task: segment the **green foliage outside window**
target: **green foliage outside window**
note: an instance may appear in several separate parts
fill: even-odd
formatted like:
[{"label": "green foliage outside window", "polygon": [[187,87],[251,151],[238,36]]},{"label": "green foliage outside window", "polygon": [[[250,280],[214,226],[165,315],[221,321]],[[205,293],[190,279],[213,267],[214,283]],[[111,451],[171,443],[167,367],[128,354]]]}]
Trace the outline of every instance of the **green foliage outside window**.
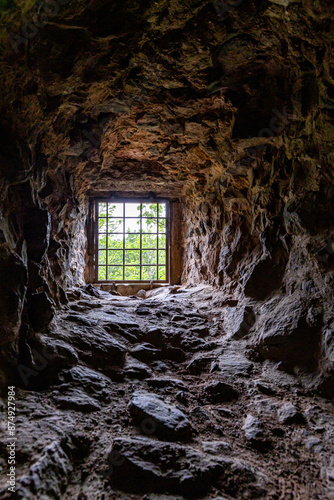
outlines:
[{"label": "green foliage outside window", "polygon": [[131,203],[120,203],[114,204],[103,202],[98,204],[98,279],[102,281],[107,280],[162,280],[166,280],[166,204],[148,203],[137,204]]}]

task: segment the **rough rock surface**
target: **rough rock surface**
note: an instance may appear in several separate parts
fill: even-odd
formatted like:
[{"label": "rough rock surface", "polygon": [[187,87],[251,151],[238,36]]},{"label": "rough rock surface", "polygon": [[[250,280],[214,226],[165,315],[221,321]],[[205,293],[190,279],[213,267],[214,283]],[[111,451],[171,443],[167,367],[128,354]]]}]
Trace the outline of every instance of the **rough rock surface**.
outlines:
[{"label": "rough rock surface", "polygon": [[68,409],[72,409],[84,412],[95,411],[100,410],[101,408],[98,402],[93,398],[88,395],[83,391],[77,388],[69,388],[59,393],[59,391],[53,391],[54,400],[57,406],[61,408]]},{"label": "rough rock surface", "polygon": [[305,418],[301,412],[297,410],[297,409],[294,405],[290,403],[286,403],[281,406],[278,410],[278,419],[281,424],[286,424],[297,423],[302,424],[306,423]]},{"label": "rough rock surface", "polygon": [[283,361],[287,365],[293,366],[298,365],[307,368],[312,368],[317,362],[318,355],[319,357],[322,322],[322,312],[321,308],[311,304],[305,304],[302,296],[298,293],[284,299],[273,309],[272,314],[264,323],[260,336],[260,351],[263,356],[279,361]]},{"label": "rough rock surface", "polygon": [[72,466],[69,458],[61,446],[59,442],[55,441],[44,449],[39,459],[31,466],[27,475],[23,476],[19,483],[19,498],[33,499],[34,496],[50,498],[59,498],[66,487],[69,479],[69,476],[72,471]]},{"label": "rough rock surface", "polygon": [[[252,322],[231,317],[246,308],[252,308],[257,320],[258,345],[262,356],[286,362],[286,353],[279,352],[276,341],[279,325],[270,324],[271,336],[267,341],[261,332],[262,316],[283,318],[294,316],[295,305],[284,300],[291,295],[304,295],[307,308],[311,299],[322,306],[324,315],[321,321],[312,321],[303,310],[298,326],[290,322],[289,353],[302,353],[301,359],[288,360],[289,369],[301,368],[320,372],[316,385],[324,396],[332,394],[333,361],[330,355],[334,341],[323,342],[333,317],[334,222],[332,97],[333,80],[332,23],[333,7],[330,0],[296,2],[241,2],[228,6],[216,0],[191,0],[185,4],[174,0],[168,3],[127,0],[120,7],[108,2],[71,0],[46,13],[33,2],[5,2],[1,3],[1,73],[0,126],[2,149],[0,161],[0,254],[3,289],[0,300],[6,313],[1,324],[1,360],[10,367],[26,356],[25,340],[34,336],[34,330],[45,330],[53,315],[53,308],[67,303],[67,288],[90,277],[86,264],[92,257],[92,245],[87,241],[86,228],[90,195],[117,191],[153,193],[182,202],[182,225],[179,232],[184,248],[183,283],[208,283],[220,287],[226,293],[221,305],[238,309],[223,315],[237,338],[245,336]],[[312,347],[318,351],[316,358],[293,345],[302,343],[299,333],[305,323]],[[181,360],[182,352],[168,350],[165,359]],[[98,297],[91,285],[81,293]],[[152,314],[148,306],[138,310],[138,315]],[[16,356],[8,359],[12,341]],[[173,316],[183,322],[179,310]],[[6,268],[12,280],[6,280]]]},{"label": "rough rock surface", "polygon": [[[183,294],[174,295],[171,287],[161,290],[159,304],[154,306],[155,312],[170,311],[165,315],[148,317],[136,314],[137,300],[101,292],[96,301],[101,307],[88,308],[82,317],[98,325],[89,327],[66,319],[69,311],[65,306],[57,316],[57,324],[39,338],[16,376],[17,498],[61,498],[65,500],[108,497],[113,500],[141,499],[145,494],[150,499],[181,498],[256,498],[267,500],[283,497],[317,498],[323,500],[329,499],[333,488],[331,459],[334,435],[332,403],[314,394],[313,379],[308,372],[289,373],[281,370],[276,361],[248,361],[249,345],[217,330],[216,325],[221,325],[221,309],[210,308],[206,314],[202,308],[210,301],[220,304],[225,294],[211,287],[183,287]],[[162,342],[156,349],[161,353],[169,341],[174,344],[177,330],[170,329],[176,308],[181,308],[191,326],[192,312],[202,310],[201,319],[208,331],[206,342],[213,342],[212,361],[200,374],[189,373],[189,364],[194,357],[193,348],[184,349],[184,361],[151,359],[144,363],[131,356],[134,345],[141,346],[153,331],[160,330]],[[96,356],[102,347],[105,338],[112,339],[114,344],[121,343],[125,355],[111,365],[107,356]],[[113,327],[114,333],[105,333],[105,317],[114,307],[123,330]],[[7,434],[2,431],[0,439],[0,471],[7,469]],[[188,341],[201,338],[201,331],[196,335],[193,329],[185,327],[179,340]],[[126,339],[123,331],[133,332],[133,324],[137,325],[136,341]],[[1,474],[0,498],[10,498]],[[83,300],[80,293],[72,294],[71,307]],[[90,333],[95,344],[88,349],[88,342],[79,343],[78,338],[88,339]],[[207,353],[201,345],[196,355],[204,357]],[[223,357],[224,370],[220,370],[218,362]],[[6,402],[1,400],[1,409],[5,414]],[[143,305],[149,304],[150,297],[143,300]],[[6,421],[1,421],[1,428],[5,430]]]},{"label": "rough rock surface", "polygon": [[229,384],[219,381],[214,380],[210,384],[206,385],[205,389],[205,393],[207,398],[210,402],[217,403],[221,403],[233,401],[233,400],[238,398],[238,393],[236,389]]},{"label": "rough rock surface", "polygon": [[21,317],[23,309],[27,285],[27,271],[23,261],[18,255],[11,251],[9,245],[5,244],[0,244],[0,272],[1,276],[0,303],[1,316],[0,337],[0,345],[7,344],[15,339],[20,329],[21,323]]},{"label": "rough rock surface", "polygon": [[232,349],[228,352],[223,352],[223,354],[218,357],[218,361],[219,371],[226,376],[231,378],[236,377],[249,377],[249,373],[252,371],[253,365],[245,356],[242,352],[235,350],[234,353]]},{"label": "rough rock surface", "polygon": [[189,421],[183,412],[178,409],[174,406],[167,403],[154,394],[139,392],[135,392],[130,402],[129,407],[130,412],[136,422],[140,425],[141,429],[145,429],[150,428],[150,434],[154,434],[162,439],[171,440],[182,440],[191,436],[191,427]]},{"label": "rough rock surface", "polygon": [[238,474],[247,476],[248,483],[256,482],[256,479],[250,468],[243,466],[237,461],[233,461],[225,458],[206,455],[191,447],[168,444],[146,438],[116,438],[108,459],[111,463],[115,462],[112,475],[112,482],[128,491],[137,493],[148,492],[164,493],[168,492],[180,494],[185,497],[196,498],[202,497],[207,491],[209,485],[215,483],[220,477],[224,481],[229,476],[235,475],[233,479],[236,483]]},{"label": "rough rock surface", "polygon": [[265,439],[264,428],[262,421],[258,418],[252,415],[253,414],[248,414],[246,418],[242,427],[242,431],[243,431],[246,439],[255,447],[259,449],[264,449],[268,447],[269,441]]},{"label": "rough rock surface", "polygon": [[[246,475],[209,487],[207,495],[252,498],[328,498],[333,492],[334,467],[329,452],[333,431],[328,400],[334,397],[334,138],[333,115],[334,102],[333,1],[325,0],[296,2],[287,0],[221,2],[217,0],[123,0],[64,0],[44,5],[37,1],[0,1],[0,314],[0,392],[5,397],[8,384],[18,386],[19,430],[23,436],[18,457],[18,477],[31,477],[29,470],[37,462],[40,495],[66,498],[123,497],[96,473],[103,470],[111,437],[139,432],[129,425],[126,407],[135,391],[151,391],[181,408],[195,430],[191,446],[199,450],[201,442],[226,438],[234,453],[259,470],[259,477],[274,469],[268,483],[250,484]],[[182,286],[144,292],[134,299],[95,289],[89,267],[95,252],[86,234],[92,223],[90,197],[118,192],[169,197],[180,211],[178,260],[183,263]],[[262,420],[273,449],[253,449],[243,438],[242,424],[247,413]],[[202,390],[216,380],[236,388],[240,397],[227,402],[207,401]],[[56,399],[80,393],[97,408],[90,413],[57,407]],[[305,417],[305,422],[280,423],[278,414],[283,403],[294,405]],[[54,455],[64,459],[63,475],[50,458],[50,467],[44,466],[47,447],[54,442]],[[36,495],[30,478],[18,493],[23,498]],[[151,379],[180,379],[184,387],[171,383],[147,382]],[[74,438],[74,428],[80,429],[84,438]]]},{"label": "rough rock surface", "polygon": [[242,307],[230,307],[226,312],[225,318],[224,325],[226,332],[231,332],[231,337],[235,339],[240,339],[248,335],[256,320],[254,312],[252,308],[248,306],[244,306]]}]

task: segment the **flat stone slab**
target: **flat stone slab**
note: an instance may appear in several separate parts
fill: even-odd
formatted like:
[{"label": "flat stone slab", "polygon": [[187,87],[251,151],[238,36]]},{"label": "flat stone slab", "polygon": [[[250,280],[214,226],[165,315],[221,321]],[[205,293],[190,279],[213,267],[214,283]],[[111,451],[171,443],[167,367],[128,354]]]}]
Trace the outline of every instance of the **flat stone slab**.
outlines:
[{"label": "flat stone slab", "polygon": [[152,374],[152,370],[144,363],[143,363],[136,359],[129,356],[127,356],[124,368],[124,372],[127,377],[133,379],[137,379],[141,380],[150,377]]},{"label": "flat stone slab", "polygon": [[87,319],[87,317],[83,315],[75,314],[70,314],[65,317],[66,320],[77,323],[77,324],[85,326],[91,326],[89,327],[95,326],[98,324],[97,320],[95,320]]},{"label": "flat stone slab", "polygon": [[126,348],[122,343],[117,341],[112,335],[108,333],[102,328],[98,326],[91,328],[85,326],[81,327],[74,325],[69,331],[67,323],[63,323],[62,327],[57,328],[57,330],[53,332],[52,337],[56,337],[67,343],[74,348],[80,358],[92,365],[101,368],[108,366],[123,364],[126,352]]},{"label": "flat stone slab", "polygon": [[234,377],[235,376],[241,376],[248,377],[254,365],[244,356],[238,353],[226,351],[219,357],[219,369],[221,373],[225,375]]},{"label": "flat stone slab", "polygon": [[156,349],[153,345],[147,343],[144,343],[137,345],[131,349],[130,354],[131,352],[131,356],[143,362],[150,362],[158,358],[160,353],[160,350]]},{"label": "flat stone slab", "polygon": [[219,440],[221,441],[203,441],[202,444],[203,451],[215,455],[223,455],[221,454],[227,455],[231,454],[232,450],[232,448],[228,442]]},{"label": "flat stone slab", "polygon": [[102,410],[98,401],[94,398],[85,393],[84,391],[77,388],[70,388],[62,393],[54,393],[54,399],[58,407],[65,409],[74,410],[84,412],[89,412]]},{"label": "flat stone slab", "polygon": [[[223,476],[222,485],[232,475],[242,489],[247,481],[247,486],[256,479],[254,473],[246,466],[229,458],[205,454],[191,447],[172,443],[163,442],[141,437],[129,438],[114,438],[112,449],[108,457],[111,473],[111,480],[114,485],[122,490],[134,493],[170,493],[181,494],[188,498],[202,498],[216,480]],[[244,481],[239,481],[242,476]]]},{"label": "flat stone slab", "polygon": [[77,365],[70,370],[65,376],[65,380],[75,387],[83,390],[95,398],[100,401],[109,401],[112,384],[111,380],[106,376],[99,372],[88,368],[87,366]]},{"label": "flat stone slab", "polygon": [[121,313],[120,311],[116,310],[114,315],[114,311],[105,312],[100,310],[93,310],[88,313],[87,316],[88,319],[93,321],[100,322],[103,324],[105,323],[109,325],[114,325],[117,329],[117,325],[123,328],[139,327],[139,325],[133,318],[133,317],[126,313]]},{"label": "flat stone slab", "polygon": [[138,423],[142,431],[147,434],[152,434],[166,440],[183,440],[190,437],[191,433],[191,426],[189,421],[185,414],[174,406],[165,402],[157,395],[145,392],[135,392],[129,405],[130,412],[133,417],[135,422]]}]

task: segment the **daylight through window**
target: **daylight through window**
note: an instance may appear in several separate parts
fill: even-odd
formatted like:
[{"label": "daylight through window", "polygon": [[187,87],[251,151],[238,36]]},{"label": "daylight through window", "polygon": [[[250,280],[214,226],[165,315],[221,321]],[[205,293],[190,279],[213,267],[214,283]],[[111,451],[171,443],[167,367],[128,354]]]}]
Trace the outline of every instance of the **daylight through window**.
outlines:
[{"label": "daylight through window", "polygon": [[97,281],[167,281],[168,269],[167,213],[168,209],[168,202],[114,202],[96,201],[96,212],[98,224],[97,237]]}]

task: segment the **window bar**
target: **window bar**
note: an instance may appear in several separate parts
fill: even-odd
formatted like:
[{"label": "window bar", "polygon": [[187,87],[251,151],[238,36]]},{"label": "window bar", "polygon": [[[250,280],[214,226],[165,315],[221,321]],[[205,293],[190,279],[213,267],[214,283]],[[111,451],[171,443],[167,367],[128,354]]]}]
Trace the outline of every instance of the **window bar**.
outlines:
[{"label": "window bar", "polygon": [[159,276],[159,219],[160,221],[159,216],[160,205],[158,202],[157,207],[157,248],[156,252],[157,258],[157,280],[160,281]]},{"label": "window bar", "polygon": [[108,280],[109,266],[109,248],[108,233],[109,215],[109,204],[107,201],[106,206],[106,248],[106,277],[105,275],[106,280]]},{"label": "window bar", "polygon": [[95,249],[95,271],[96,279],[98,282],[99,278],[99,262],[98,257],[99,253],[99,232],[98,213],[98,202],[96,202],[95,207],[95,227],[94,231],[95,243],[96,244]]},{"label": "window bar", "polygon": [[142,201],[140,204],[140,280],[142,280]]},{"label": "window bar", "polygon": [[[143,268],[147,268],[148,274],[148,278],[144,281],[150,281],[149,275],[149,271],[151,267],[156,269],[156,281],[168,281],[170,270],[170,238],[171,236],[170,225],[166,223],[172,219],[172,210],[168,203],[165,209],[167,213],[163,216],[159,214],[163,204],[156,202],[157,212],[157,227],[155,233],[146,233],[149,235],[155,235],[157,238],[157,243],[154,248],[145,248],[145,251],[150,251],[156,255],[156,262],[148,268],[143,263],[143,202],[139,201],[140,215],[140,244],[138,249],[132,249],[140,252],[140,260],[139,265],[140,269],[140,281],[143,281],[143,272]],[[109,245],[109,237],[110,233],[109,228],[109,208],[110,202],[104,199],[101,199],[96,202],[94,214],[95,214],[95,220],[99,221],[101,215],[101,219],[105,221],[106,225],[105,233],[100,232],[99,224],[95,224],[96,229],[93,233],[95,237],[96,245],[95,260],[96,258],[96,279],[99,281],[113,281],[108,279],[109,263],[109,254],[112,253],[113,247]],[[125,255],[126,245],[125,241],[126,233],[125,217],[126,213],[126,202],[122,202],[123,219],[122,246],[123,257],[122,272],[123,282],[131,281],[125,280],[126,262]],[[106,237],[106,244],[104,249],[106,253],[106,260],[105,264],[99,264],[99,248],[99,238],[103,233]],[[159,247],[159,236],[165,237],[166,243],[162,250],[164,251],[166,262],[160,262]],[[159,230],[160,222],[166,224],[165,232],[160,234]],[[105,204],[106,212],[103,216],[100,212],[100,203]],[[164,276],[159,277],[159,265],[164,271]],[[100,270],[104,267],[104,278],[100,279]],[[133,264],[135,267],[139,264]]]},{"label": "window bar", "polygon": [[123,202],[123,270],[122,268],[123,276],[123,280],[125,280],[125,202]]},{"label": "window bar", "polygon": [[[165,238],[165,242],[166,242],[165,246],[166,268],[165,273],[166,271],[166,275],[165,279],[169,281],[170,279],[170,243],[171,233],[170,233],[172,214],[172,208],[171,204],[167,204],[166,207],[166,219]],[[169,223],[167,225],[167,221],[168,219]]]},{"label": "window bar", "polygon": [[[100,232],[99,222],[100,220],[100,204],[98,204],[98,210],[97,208],[98,212],[98,238],[101,233]],[[98,252],[98,263],[99,261],[99,250]],[[105,269],[107,269],[106,267]],[[100,266],[99,267],[100,269]]]}]

